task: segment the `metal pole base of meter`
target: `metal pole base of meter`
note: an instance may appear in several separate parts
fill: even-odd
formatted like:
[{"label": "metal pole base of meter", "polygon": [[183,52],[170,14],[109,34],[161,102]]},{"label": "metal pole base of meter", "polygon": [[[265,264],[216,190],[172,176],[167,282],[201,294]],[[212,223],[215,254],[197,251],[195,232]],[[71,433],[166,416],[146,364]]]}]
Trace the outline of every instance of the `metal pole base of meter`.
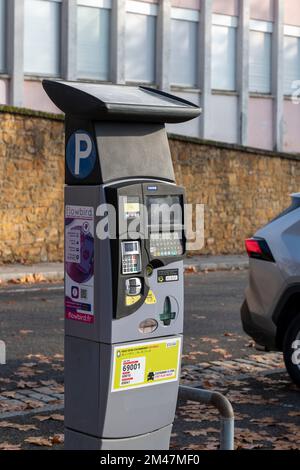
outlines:
[{"label": "metal pole base of meter", "polygon": [[220,450],[234,450],[234,414],[232,406],[228,399],[223,395],[221,393],[187,386],[179,386],[179,397],[183,399],[211,405],[218,409],[221,417],[220,444]]}]

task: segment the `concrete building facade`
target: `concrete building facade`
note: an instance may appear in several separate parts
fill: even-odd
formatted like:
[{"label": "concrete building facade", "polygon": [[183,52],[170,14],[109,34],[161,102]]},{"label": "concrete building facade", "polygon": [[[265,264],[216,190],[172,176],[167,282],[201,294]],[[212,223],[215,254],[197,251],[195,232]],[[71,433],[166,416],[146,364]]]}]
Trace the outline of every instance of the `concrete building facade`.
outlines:
[{"label": "concrete building facade", "polygon": [[170,131],[190,136],[270,150],[300,153],[300,0],[64,0],[0,0],[0,104],[15,106],[50,112],[58,112],[42,90],[41,82],[44,77],[106,83],[133,84],[142,83],[174,93],[203,107],[203,113],[200,118],[180,126],[169,126]]}]

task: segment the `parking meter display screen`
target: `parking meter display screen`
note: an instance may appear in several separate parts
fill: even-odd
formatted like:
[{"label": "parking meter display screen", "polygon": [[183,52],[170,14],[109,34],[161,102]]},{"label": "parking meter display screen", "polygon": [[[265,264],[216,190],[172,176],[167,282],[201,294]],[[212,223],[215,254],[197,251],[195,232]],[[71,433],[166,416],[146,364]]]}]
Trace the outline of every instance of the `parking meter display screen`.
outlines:
[{"label": "parking meter display screen", "polygon": [[182,197],[177,195],[170,195],[166,196],[150,196],[147,198],[148,218],[150,242],[150,252],[152,257],[161,257],[180,256],[184,253],[183,236],[183,228]]},{"label": "parking meter display screen", "polygon": [[125,252],[130,252],[134,251],[134,245],[135,247],[134,243],[127,243],[125,247]]},{"label": "parking meter display screen", "polygon": [[148,218],[150,227],[155,227],[159,226],[162,230],[168,227],[173,227],[177,225],[181,226],[182,224],[183,217],[182,211],[181,196],[169,195],[167,196],[150,196],[147,198],[148,214]]}]

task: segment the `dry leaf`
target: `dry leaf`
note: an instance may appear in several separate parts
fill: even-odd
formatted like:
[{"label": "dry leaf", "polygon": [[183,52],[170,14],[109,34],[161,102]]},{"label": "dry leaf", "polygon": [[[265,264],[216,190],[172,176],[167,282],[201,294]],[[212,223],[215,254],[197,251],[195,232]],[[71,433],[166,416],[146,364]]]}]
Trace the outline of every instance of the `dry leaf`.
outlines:
[{"label": "dry leaf", "polygon": [[15,444],[7,442],[2,442],[4,443],[0,443],[0,450],[4,450],[10,451],[21,450],[21,444]]},{"label": "dry leaf", "polygon": [[47,387],[50,386],[54,385],[58,385],[58,383],[54,380],[41,380],[40,382],[42,385]]},{"label": "dry leaf", "polygon": [[213,351],[211,352],[215,352],[222,355],[225,358],[229,358],[233,356],[224,349],[220,348],[215,348],[211,350]]},{"label": "dry leaf", "polygon": [[28,431],[37,429],[38,428],[34,425],[28,424],[27,426],[25,423],[25,425],[17,423],[10,422],[4,421],[0,421],[0,428],[8,428],[17,429],[17,430],[26,432]]},{"label": "dry leaf", "polygon": [[21,389],[30,388],[34,388],[38,386],[38,384],[37,382],[25,381],[22,380],[17,383],[17,387]]},{"label": "dry leaf", "polygon": [[43,416],[41,415],[35,416],[35,419],[37,419],[42,422],[44,421],[51,420],[60,421],[64,421],[64,416],[59,414],[53,414],[51,415]]},{"label": "dry leaf", "polygon": [[25,439],[24,442],[31,444],[33,444],[39,446],[52,447],[52,442],[50,439],[42,437],[29,437]]},{"label": "dry leaf", "polygon": [[52,443],[55,444],[63,444],[64,442],[64,434],[58,434],[54,435],[54,436],[50,438]]},{"label": "dry leaf", "polygon": [[289,413],[288,411],[288,416],[293,417],[300,417],[300,411],[290,411]]},{"label": "dry leaf", "polygon": [[201,337],[200,339],[201,341],[209,343],[214,344],[218,343],[218,340],[216,339],[211,338],[207,337]]},{"label": "dry leaf", "polygon": [[2,394],[4,397],[11,398],[15,398],[16,392],[14,391],[4,391],[6,392],[2,392]]},{"label": "dry leaf", "polygon": [[192,437],[207,436],[207,434],[206,430],[202,429],[204,430],[187,430],[183,432],[186,434],[188,434],[192,436]]},{"label": "dry leaf", "polygon": [[29,409],[43,408],[44,407],[44,403],[39,401],[28,398],[24,398],[24,400],[23,400],[26,404],[26,408]]}]

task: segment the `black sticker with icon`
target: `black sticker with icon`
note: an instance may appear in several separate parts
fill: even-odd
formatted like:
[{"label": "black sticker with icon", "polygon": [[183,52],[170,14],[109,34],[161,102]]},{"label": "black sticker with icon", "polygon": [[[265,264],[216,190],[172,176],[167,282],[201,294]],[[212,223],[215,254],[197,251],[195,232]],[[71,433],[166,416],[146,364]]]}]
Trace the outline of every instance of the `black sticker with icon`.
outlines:
[{"label": "black sticker with icon", "polygon": [[169,269],[165,270],[158,270],[157,275],[157,279],[158,283],[171,282],[178,281],[179,279],[179,270],[177,269]]}]

